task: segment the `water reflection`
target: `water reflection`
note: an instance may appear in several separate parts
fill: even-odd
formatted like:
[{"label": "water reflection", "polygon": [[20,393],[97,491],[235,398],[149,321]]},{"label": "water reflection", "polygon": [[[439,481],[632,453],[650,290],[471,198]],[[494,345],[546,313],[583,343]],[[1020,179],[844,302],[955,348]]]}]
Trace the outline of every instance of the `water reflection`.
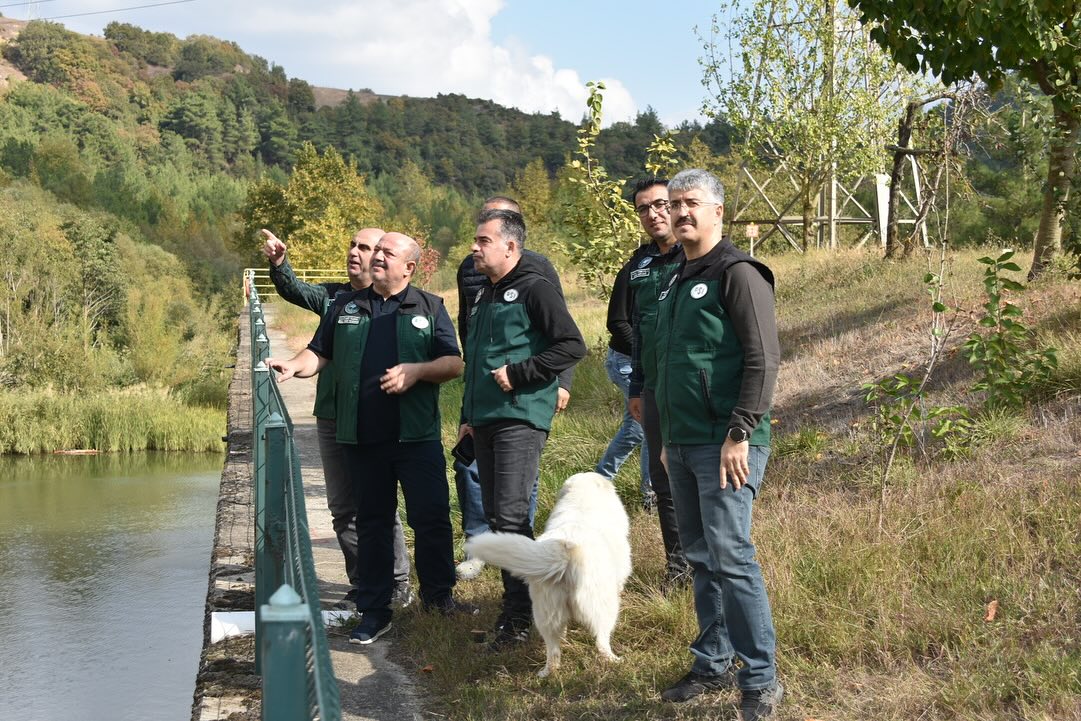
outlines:
[{"label": "water reflection", "polygon": [[190,705],[201,640],[203,608],[222,456],[214,454],[144,454],[85,456],[0,457],[0,609],[0,719],[62,720],[189,719]]}]

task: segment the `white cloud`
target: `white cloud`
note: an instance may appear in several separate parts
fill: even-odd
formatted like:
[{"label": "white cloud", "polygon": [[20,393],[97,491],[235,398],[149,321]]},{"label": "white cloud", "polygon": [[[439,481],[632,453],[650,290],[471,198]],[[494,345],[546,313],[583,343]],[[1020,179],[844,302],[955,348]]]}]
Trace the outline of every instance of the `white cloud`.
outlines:
[{"label": "white cloud", "polygon": [[[550,112],[557,109],[564,118],[576,123],[582,116],[588,94],[584,81],[573,68],[557,68],[548,56],[531,53],[517,43],[497,44],[491,36],[491,20],[502,8],[503,0],[368,0],[362,3],[321,3],[302,10],[281,0],[268,0],[242,20],[239,12],[235,22],[249,34],[279,36],[284,47],[306,47],[304,65],[325,67],[318,76],[333,79],[343,87],[367,87],[379,93],[424,96],[453,92],[483,98],[528,112]],[[605,98],[606,121],[633,120],[637,107],[629,91],[619,80],[607,78]],[[291,75],[309,78],[297,65],[296,55],[285,67]]]}]

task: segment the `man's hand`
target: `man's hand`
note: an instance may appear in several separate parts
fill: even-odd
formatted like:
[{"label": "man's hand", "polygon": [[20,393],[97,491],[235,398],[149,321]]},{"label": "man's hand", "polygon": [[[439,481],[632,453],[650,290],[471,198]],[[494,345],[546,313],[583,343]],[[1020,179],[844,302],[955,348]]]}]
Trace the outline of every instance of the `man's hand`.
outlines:
[{"label": "man's hand", "polygon": [[728,480],[732,481],[733,490],[739,491],[747,482],[749,474],[749,442],[745,441],[737,443],[726,438],[721,448],[720,467],[720,489],[726,488]]},{"label": "man's hand", "polygon": [[265,241],[262,247],[262,252],[271,262],[276,268],[284,262],[287,248],[285,244],[267,229],[261,229],[260,232],[264,237]]},{"label": "man's hand", "polygon": [[557,388],[557,400],[555,409],[557,413],[565,410],[569,403],[571,396],[569,391],[561,387]]},{"label": "man's hand", "polygon": [[278,382],[283,382],[293,377],[300,364],[295,362],[295,359],[283,360],[279,360],[272,358],[268,358],[265,362],[268,367],[279,373]]},{"label": "man's hand", "polygon": [[473,435],[473,431],[472,427],[467,424],[461,424],[459,428],[458,437],[457,439],[459,443],[466,435]]},{"label": "man's hand", "polygon": [[509,379],[507,372],[507,366],[505,365],[491,371],[491,374],[498,385],[505,392],[509,392],[513,390],[513,387]]},{"label": "man's hand", "polygon": [[380,378],[380,389],[389,394],[403,394],[419,380],[419,373],[417,364],[403,363],[388,369],[386,373]]},{"label": "man's hand", "polygon": [[628,399],[628,411],[633,419],[640,424],[642,423],[642,402],[640,397],[632,397]]}]

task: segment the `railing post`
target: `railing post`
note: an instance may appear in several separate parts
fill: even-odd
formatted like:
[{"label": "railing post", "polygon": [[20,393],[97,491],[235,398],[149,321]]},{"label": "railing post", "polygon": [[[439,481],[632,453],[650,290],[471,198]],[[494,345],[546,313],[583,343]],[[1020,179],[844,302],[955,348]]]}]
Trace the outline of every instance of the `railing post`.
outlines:
[{"label": "railing post", "polygon": [[307,685],[307,633],[310,616],[309,608],[289,585],[282,585],[262,608],[264,631],[262,642],[257,638],[257,666],[259,657],[265,657],[262,666],[262,717],[264,721],[305,719],[310,717],[309,700]]},{"label": "railing post", "polygon": [[[256,503],[255,603],[256,639],[257,647],[264,629],[260,610],[268,601],[272,592],[280,586],[283,579],[284,549],[284,479],[289,460],[286,444],[287,429],[283,417],[276,412],[272,412],[260,432],[258,445],[262,447],[262,469],[257,468]],[[256,672],[261,673],[260,660],[256,657]]]}]

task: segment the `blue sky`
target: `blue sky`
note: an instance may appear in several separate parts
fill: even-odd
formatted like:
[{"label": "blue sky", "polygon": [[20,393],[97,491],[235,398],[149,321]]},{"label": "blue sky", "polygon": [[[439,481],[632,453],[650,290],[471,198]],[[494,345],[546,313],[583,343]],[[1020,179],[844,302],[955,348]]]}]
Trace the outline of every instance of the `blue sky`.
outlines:
[{"label": "blue sky", "polygon": [[[453,92],[485,98],[530,112],[558,110],[566,119],[577,122],[585,109],[587,80],[606,81],[606,121],[629,120],[651,105],[667,125],[699,117],[704,91],[697,59],[701,48],[692,28],[707,28],[716,4],[700,3],[672,6],[635,0],[604,2],[597,0],[374,0],[194,0],[188,3],[58,20],[74,31],[97,34],[112,20],[179,35],[206,34],[237,42],[243,49],[283,66],[288,74],[322,86],[371,89],[380,94],[425,96]],[[4,8],[6,16],[46,18],[142,5],[163,0],[50,0]]]}]

